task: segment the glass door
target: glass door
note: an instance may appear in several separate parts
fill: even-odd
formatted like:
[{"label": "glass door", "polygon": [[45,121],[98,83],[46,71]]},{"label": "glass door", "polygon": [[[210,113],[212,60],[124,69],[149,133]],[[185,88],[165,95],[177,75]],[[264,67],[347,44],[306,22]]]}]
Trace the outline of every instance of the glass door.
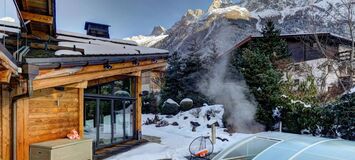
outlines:
[{"label": "glass door", "polygon": [[113,137],[114,143],[116,143],[121,142],[125,140],[124,135],[125,134],[123,129],[124,127],[124,107],[121,100],[116,100],[114,104],[114,119],[113,123],[114,127],[114,132]]},{"label": "glass door", "polygon": [[125,138],[128,139],[133,138],[134,134],[133,136],[134,125],[133,127],[134,115],[133,108],[135,103],[131,101],[125,101],[123,102],[125,110],[124,115],[124,124]]},{"label": "glass door", "polygon": [[97,129],[97,123],[96,118],[97,112],[97,101],[94,99],[85,99],[84,102],[84,134],[86,138],[94,139],[93,140],[93,141],[96,145]]},{"label": "glass door", "polygon": [[99,107],[99,113],[98,118],[99,116],[99,138],[98,145],[100,146],[104,146],[112,144],[112,108],[112,101],[110,100],[100,100]]},{"label": "glass door", "polygon": [[129,140],[134,138],[134,119],[135,99],[132,93],[134,89],[131,84],[132,84],[132,79],[128,78],[129,79],[119,80],[115,81],[90,87],[85,90],[84,101],[85,99],[84,116],[84,123],[85,137],[93,139],[94,143],[95,149],[98,149],[109,146]]}]

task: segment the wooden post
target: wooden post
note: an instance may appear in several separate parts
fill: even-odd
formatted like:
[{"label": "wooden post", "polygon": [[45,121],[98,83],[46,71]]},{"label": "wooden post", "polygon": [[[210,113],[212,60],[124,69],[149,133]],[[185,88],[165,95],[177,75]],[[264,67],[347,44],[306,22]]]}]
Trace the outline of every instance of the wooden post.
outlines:
[{"label": "wooden post", "polygon": [[215,124],[212,124],[211,129],[211,139],[213,144],[216,144],[216,128]]},{"label": "wooden post", "polygon": [[139,72],[139,76],[134,77],[136,78],[135,84],[136,91],[135,96],[136,94],[136,108],[135,112],[136,120],[136,127],[137,139],[140,140],[142,135],[142,117],[142,111],[141,113],[142,107],[142,89],[142,81],[141,72]]},{"label": "wooden post", "polygon": [[81,138],[84,138],[84,89],[82,88],[77,89],[79,90],[79,117],[78,115],[79,119],[79,127],[78,125],[79,130],[80,131],[78,131]]},{"label": "wooden post", "polygon": [[1,153],[2,157],[0,157],[0,159],[6,160],[10,160],[11,155],[10,150],[11,152],[11,116],[11,110],[10,103],[11,105],[10,98],[10,94],[8,90],[7,89],[8,86],[6,85],[2,85],[1,88],[1,144],[2,149]]}]

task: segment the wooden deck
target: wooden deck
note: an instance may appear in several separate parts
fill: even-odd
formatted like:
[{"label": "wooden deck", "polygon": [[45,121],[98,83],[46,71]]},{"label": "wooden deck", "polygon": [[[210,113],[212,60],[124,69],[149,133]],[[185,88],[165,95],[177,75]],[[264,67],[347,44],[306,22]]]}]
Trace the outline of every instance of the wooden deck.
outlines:
[{"label": "wooden deck", "polygon": [[125,152],[137,147],[144,144],[148,143],[148,141],[144,139],[140,140],[134,140],[130,141],[107,148],[104,148],[96,151],[94,157],[95,160],[102,160],[109,157]]}]

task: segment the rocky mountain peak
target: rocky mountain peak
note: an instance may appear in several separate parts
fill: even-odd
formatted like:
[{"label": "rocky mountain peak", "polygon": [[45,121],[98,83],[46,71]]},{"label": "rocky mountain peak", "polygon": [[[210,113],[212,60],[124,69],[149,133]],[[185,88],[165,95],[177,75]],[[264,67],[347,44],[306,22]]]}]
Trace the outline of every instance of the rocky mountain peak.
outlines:
[{"label": "rocky mountain peak", "polygon": [[241,0],[240,3],[241,6],[246,8],[250,11],[255,11],[268,9],[281,10],[282,10],[287,7],[300,7],[308,5],[313,2],[315,1],[313,0],[290,0],[249,0]]},{"label": "rocky mountain peak", "polygon": [[208,11],[212,11],[212,10],[220,8],[222,5],[222,0],[213,0],[211,5],[209,6]]},{"label": "rocky mountain peak", "polygon": [[199,17],[204,14],[204,11],[200,9],[193,10],[189,9],[184,16],[183,19],[185,18],[186,19],[194,19]]},{"label": "rocky mountain peak", "polygon": [[164,27],[160,26],[155,26],[153,30],[150,35],[153,36],[159,36],[165,34],[166,30]]}]

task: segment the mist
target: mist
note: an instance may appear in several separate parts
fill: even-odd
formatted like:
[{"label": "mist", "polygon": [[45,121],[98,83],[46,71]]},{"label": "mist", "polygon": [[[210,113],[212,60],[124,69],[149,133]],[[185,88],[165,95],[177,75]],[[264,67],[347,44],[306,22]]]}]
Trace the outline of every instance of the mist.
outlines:
[{"label": "mist", "polygon": [[[218,62],[212,66],[210,72],[205,80],[201,82],[199,87],[204,95],[208,97],[216,103],[224,105],[225,112],[224,113],[224,120],[227,124],[227,128],[235,132],[246,133],[254,133],[259,132],[264,130],[264,126],[256,122],[255,119],[257,104],[252,95],[249,91],[248,87],[242,77],[242,76],[235,77],[237,72],[232,70],[235,67],[229,67],[229,56],[224,56],[223,58],[218,60]],[[231,76],[234,74],[234,77]]]}]

